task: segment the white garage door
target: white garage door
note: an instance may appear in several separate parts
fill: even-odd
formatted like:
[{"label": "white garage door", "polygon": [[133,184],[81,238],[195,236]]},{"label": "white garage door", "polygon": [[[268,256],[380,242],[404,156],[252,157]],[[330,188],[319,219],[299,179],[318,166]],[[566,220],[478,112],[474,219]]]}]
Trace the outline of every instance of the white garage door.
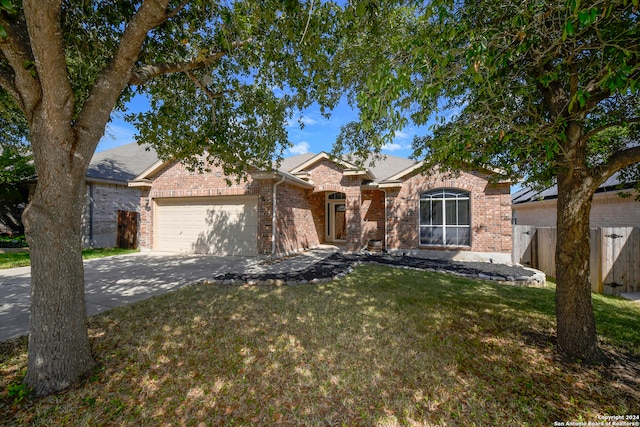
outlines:
[{"label": "white garage door", "polygon": [[231,196],[226,197],[175,199],[157,199],[155,250],[160,251],[224,255],[253,256],[257,254],[257,196]]}]

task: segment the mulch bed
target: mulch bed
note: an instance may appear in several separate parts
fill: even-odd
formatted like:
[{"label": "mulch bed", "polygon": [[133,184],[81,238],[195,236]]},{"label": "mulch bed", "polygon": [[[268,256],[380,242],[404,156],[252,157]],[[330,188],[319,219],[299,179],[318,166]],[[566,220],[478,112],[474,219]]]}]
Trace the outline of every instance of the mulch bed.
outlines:
[{"label": "mulch bed", "polygon": [[275,281],[291,284],[325,281],[348,274],[355,264],[368,264],[368,263],[441,272],[496,281],[534,281],[535,271],[517,266],[483,262],[467,262],[420,258],[407,256],[394,256],[383,253],[343,253],[337,252],[326,258],[303,270],[280,273],[265,273],[257,274],[235,273],[228,273],[214,277],[214,282],[230,284],[238,282],[247,283]]}]

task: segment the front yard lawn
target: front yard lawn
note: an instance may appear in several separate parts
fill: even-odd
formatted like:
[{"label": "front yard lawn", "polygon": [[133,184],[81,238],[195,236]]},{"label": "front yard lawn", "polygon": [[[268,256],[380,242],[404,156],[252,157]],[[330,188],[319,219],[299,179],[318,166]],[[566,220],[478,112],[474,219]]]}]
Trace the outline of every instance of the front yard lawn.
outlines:
[{"label": "front yard lawn", "polygon": [[[11,268],[29,266],[30,264],[30,256],[29,252],[10,252],[8,253],[0,253],[0,269],[4,269]],[[136,252],[138,250],[114,248],[102,248],[100,249],[87,249],[82,251],[83,259],[99,258]]]},{"label": "front yard lawn", "polygon": [[0,344],[0,419],[16,425],[312,425],[412,426],[435,425],[552,425],[556,422],[602,421],[598,416],[638,414],[640,398],[640,306],[611,297],[593,297],[603,347],[614,361],[602,366],[582,366],[555,354],[554,286],[541,289],[515,287],[438,274],[376,266],[360,266],[349,276],[327,284],[273,287],[194,285],[165,295],[104,313],[90,320],[90,333],[98,367],[94,375],[76,388],[57,396],[41,399],[20,398],[18,385],[26,369],[26,339]]}]

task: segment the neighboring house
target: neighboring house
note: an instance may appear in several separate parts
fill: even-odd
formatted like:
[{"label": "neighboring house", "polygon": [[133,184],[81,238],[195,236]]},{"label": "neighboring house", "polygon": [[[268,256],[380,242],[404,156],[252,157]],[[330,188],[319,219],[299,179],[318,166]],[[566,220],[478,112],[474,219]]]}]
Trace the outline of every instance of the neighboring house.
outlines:
[{"label": "neighboring house", "polygon": [[95,153],[89,166],[86,179],[87,193],[87,204],[83,217],[83,242],[85,246],[99,248],[120,246],[139,247],[137,242],[140,205],[140,189],[128,187],[128,182],[133,179],[150,166],[158,161],[157,153],[149,146],[132,143]]},{"label": "neighboring house", "polygon": [[[640,227],[640,203],[634,199],[638,194],[633,188],[633,184],[625,185],[620,182],[618,172],[598,188],[593,198],[590,216],[590,224],[591,228],[604,227]],[[557,185],[543,191],[536,191],[529,188],[524,188],[512,195],[513,220],[515,225],[528,225],[542,227],[555,227],[557,223]],[[618,195],[622,192],[630,193],[632,197],[623,198]]]},{"label": "neighboring house", "polygon": [[[150,166],[158,161],[157,154],[151,147],[131,143],[119,147],[95,153],[90,163],[86,177],[86,184],[87,202],[83,216],[83,246],[98,248],[119,246],[138,247],[137,241],[140,205],[140,189],[128,187],[128,182]],[[30,193],[34,191],[37,179],[24,184],[30,188]]]},{"label": "neighboring house", "polygon": [[420,173],[420,163],[389,155],[364,168],[322,152],[318,154],[309,153],[284,159],[276,172],[249,170],[245,180],[228,182],[221,168],[212,165],[208,173],[191,172],[179,162],[157,162],[128,184],[141,191],[140,245],[142,249],[162,251],[227,255],[282,255],[329,243],[343,245],[348,250],[358,250],[372,240],[380,241],[387,250],[428,249],[493,253],[511,253],[511,207],[510,184],[506,182],[491,182],[492,173],[487,171],[461,172],[456,178],[434,173],[426,176]]}]

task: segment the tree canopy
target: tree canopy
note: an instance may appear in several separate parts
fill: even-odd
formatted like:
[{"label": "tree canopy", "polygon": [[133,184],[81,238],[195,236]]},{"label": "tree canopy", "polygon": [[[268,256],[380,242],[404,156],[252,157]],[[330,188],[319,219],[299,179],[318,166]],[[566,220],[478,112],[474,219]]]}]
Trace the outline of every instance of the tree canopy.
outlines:
[{"label": "tree canopy", "polygon": [[240,172],[249,164],[261,168],[271,168],[273,157],[289,146],[285,126],[295,110],[315,102],[330,108],[339,98],[324,70],[336,41],[335,30],[339,8],[332,2],[285,0],[214,2],[203,0],[134,0],[130,1],[0,0],[0,118],[9,121],[13,138],[28,135],[38,182],[23,216],[31,255],[32,280],[29,364],[25,381],[38,394],[48,394],[65,388],[93,367],[86,327],[81,246],[81,217],[85,199],[85,178],[88,165],[113,111],[122,111],[134,94],[148,97],[151,108],[147,113],[124,115],[139,128],[139,139],[153,145],[162,158],[177,158],[195,168],[205,168],[208,162],[222,164],[228,172]]},{"label": "tree canopy", "polygon": [[336,75],[347,89],[352,103],[360,109],[359,121],[345,128],[337,148],[359,151],[366,145],[380,147],[408,124],[431,124],[431,133],[414,139],[414,157],[423,159],[426,171],[435,166],[453,171],[473,167],[490,168],[539,186],[558,185],[558,242],[556,246],[558,349],[583,360],[600,358],[591,303],[589,271],[589,216],[592,198],[597,188],[616,172],[637,182],[640,155],[640,33],[638,0],[599,1],[584,3],[578,0],[539,0],[525,1],[495,0],[469,1],[435,0],[431,1],[365,2],[349,6],[359,22],[346,29],[344,48],[338,55],[346,66]]},{"label": "tree canopy", "polygon": [[619,169],[639,160],[637,143],[640,139],[639,81],[640,31],[637,1],[589,2],[559,0],[555,1],[409,2],[390,6],[388,11],[376,7],[364,22],[369,24],[353,35],[349,45],[372,51],[366,66],[367,75],[343,74],[352,90],[352,99],[361,111],[358,129],[364,132],[384,124],[385,132],[375,132],[374,143],[379,146],[393,138],[393,133],[410,123],[431,124],[432,134],[418,138],[414,141],[415,157],[427,160],[428,165],[443,164],[455,167],[472,164],[498,167],[513,177],[547,185],[553,182],[559,168],[568,165],[565,158],[567,134],[581,127],[580,143],[587,148],[587,164],[600,182]]}]

